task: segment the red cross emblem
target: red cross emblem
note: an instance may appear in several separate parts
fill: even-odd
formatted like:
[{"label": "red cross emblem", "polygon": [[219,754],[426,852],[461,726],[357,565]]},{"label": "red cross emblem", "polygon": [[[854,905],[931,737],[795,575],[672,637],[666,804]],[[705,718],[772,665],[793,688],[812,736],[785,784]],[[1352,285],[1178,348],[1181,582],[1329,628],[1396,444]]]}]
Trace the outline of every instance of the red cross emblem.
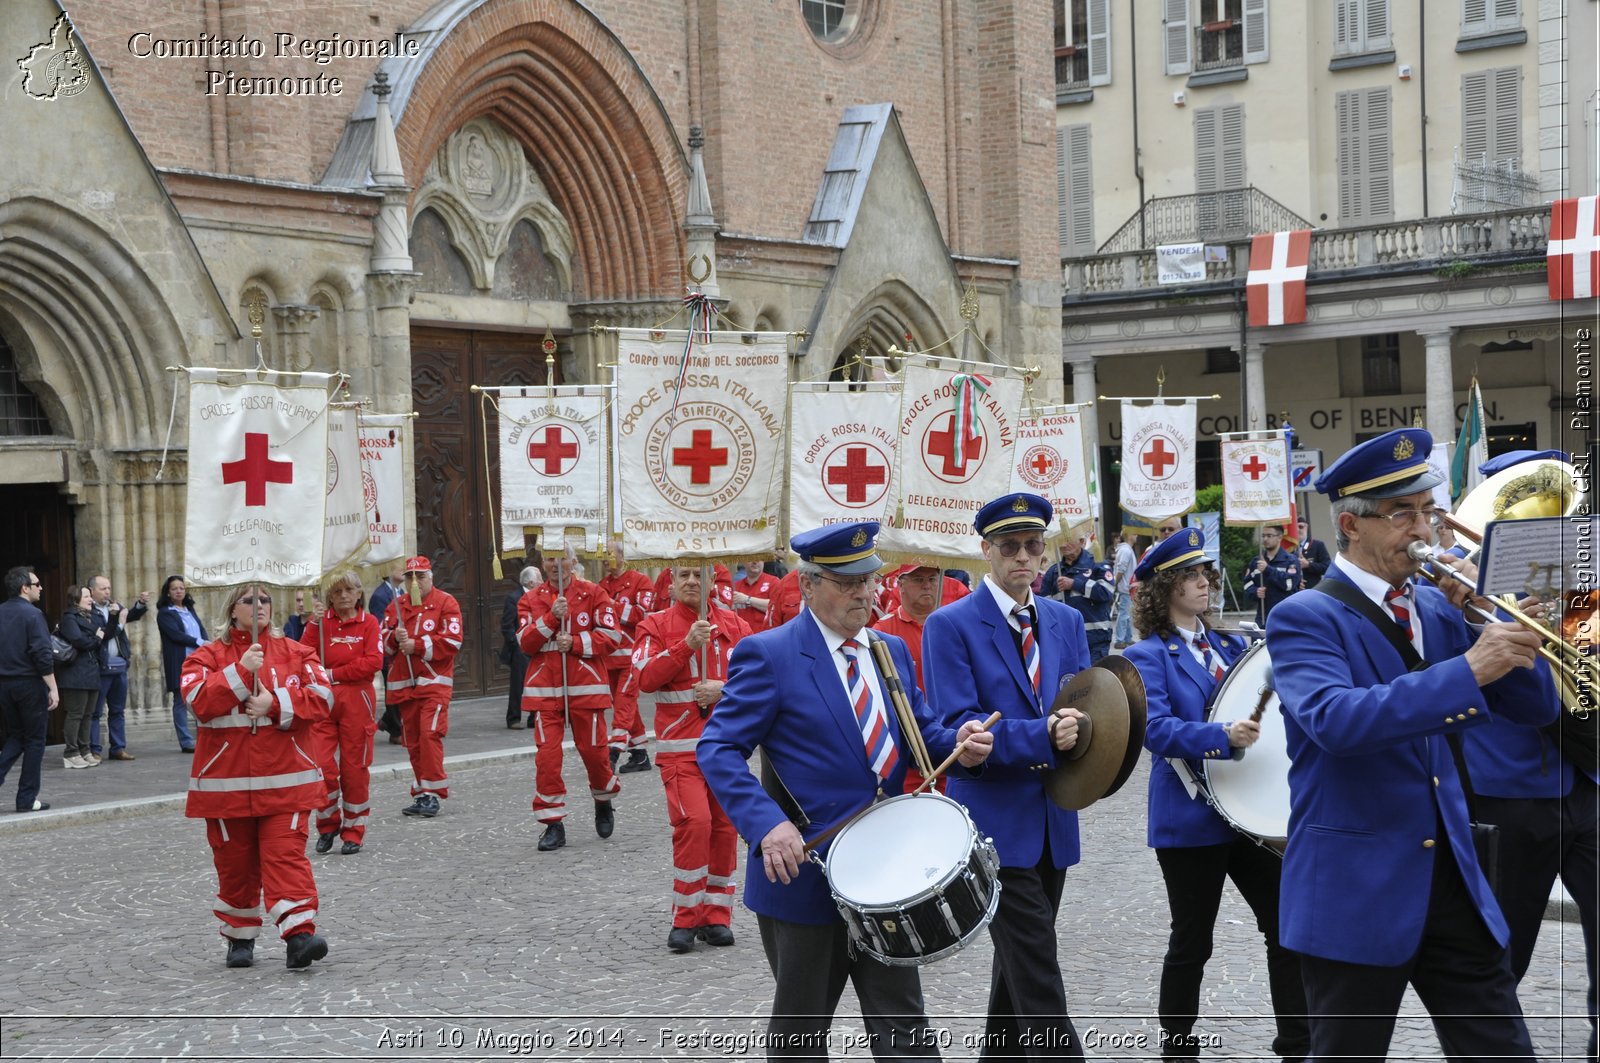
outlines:
[{"label": "red cross emblem", "polygon": [[1252,455],[1241,467],[1243,472],[1253,481],[1258,481],[1266,474],[1268,467],[1258,455]]},{"label": "red cross emblem", "polygon": [[[864,444],[851,444],[836,449],[825,459],[824,486],[831,499],[843,505],[857,507],[868,505],[882,497],[885,490],[870,490],[881,487],[886,488],[889,477],[889,467],[881,452],[874,447]],[[843,486],[843,498],[836,489]]]},{"label": "red cross emblem", "polygon": [[728,448],[712,446],[712,432],[708,429],[695,429],[691,435],[691,445],[687,447],[674,447],[672,451],[672,465],[691,469],[690,483],[694,485],[708,485],[711,480],[711,470],[728,465]]},{"label": "red cross emblem", "polygon": [[929,468],[936,476],[947,481],[962,482],[970,478],[981,467],[986,440],[982,437],[970,438],[964,441],[961,464],[957,464],[955,457],[955,414],[950,412],[944,419],[938,428],[928,431],[925,437],[924,447],[926,456],[941,459],[943,464],[929,464]]},{"label": "red cross emblem", "polygon": [[580,452],[580,446],[576,435],[564,425],[547,425],[541,439],[530,440],[527,451],[529,463],[535,471],[547,476],[562,476],[574,467]]},{"label": "red cross emblem", "polygon": [[1149,478],[1153,480],[1164,480],[1170,476],[1168,465],[1175,472],[1178,460],[1176,451],[1169,448],[1169,441],[1164,437],[1159,435],[1154,437],[1141,453],[1139,460],[1141,465],[1149,470]]},{"label": "red cross emblem", "polygon": [[293,483],[293,462],[270,459],[268,436],[264,433],[246,432],[245,437],[245,456],[241,459],[221,464],[224,485],[242,482],[245,484],[245,503],[247,507],[266,506],[266,483]]}]

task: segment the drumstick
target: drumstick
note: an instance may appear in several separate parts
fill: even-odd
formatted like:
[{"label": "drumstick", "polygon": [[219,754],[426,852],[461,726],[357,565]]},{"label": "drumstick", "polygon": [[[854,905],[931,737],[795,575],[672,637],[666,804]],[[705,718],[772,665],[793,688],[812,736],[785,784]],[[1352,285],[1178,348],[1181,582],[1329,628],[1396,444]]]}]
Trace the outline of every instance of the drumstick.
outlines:
[{"label": "drumstick", "polygon": [[[913,796],[921,793],[928,789],[945,771],[953,765],[965,750],[970,737],[962,741],[942,763],[912,792]],[[980,725],[979,732],[987,732],[1001,717],[1001,713],[996,711]]]}]

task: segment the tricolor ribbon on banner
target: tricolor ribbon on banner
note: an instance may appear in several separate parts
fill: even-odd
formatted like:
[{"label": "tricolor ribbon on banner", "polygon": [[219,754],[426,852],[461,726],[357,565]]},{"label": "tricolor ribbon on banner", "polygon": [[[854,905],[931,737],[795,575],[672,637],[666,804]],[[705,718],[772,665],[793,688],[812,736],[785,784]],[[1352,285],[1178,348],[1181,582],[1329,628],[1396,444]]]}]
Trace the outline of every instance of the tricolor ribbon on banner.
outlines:
[{"label": "tricolor ribbon on banner", "polygon": [[966,441],[979,439],[981,434],[976,408],[979,395],[987,393],[992,382],[988,378],[975,374],[955,374],[951,379],[955,400],[954,445],[953,458],[957,464],[963,463]]},{"label": "tricolor ribbon on banner", "polygon": [[710,344],[715,308],[708,296],[698,291],[692,291],[683,298],[683,306],[689,318],[683,350],[680,358],[674,391],[674,399],[669,418],[675,419],[680,400],[694,342],[697,336],[703,344]]}]

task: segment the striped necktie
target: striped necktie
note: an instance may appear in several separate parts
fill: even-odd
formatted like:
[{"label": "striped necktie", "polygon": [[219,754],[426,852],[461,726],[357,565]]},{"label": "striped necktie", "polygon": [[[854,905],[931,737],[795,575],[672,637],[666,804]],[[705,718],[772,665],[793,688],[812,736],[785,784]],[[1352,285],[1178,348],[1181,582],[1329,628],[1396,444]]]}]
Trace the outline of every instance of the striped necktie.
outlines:
[{"label": "striped necktie", "polygon": [[1226,671],[1225,667],[1204,631],[1190,635],[1193,646],[1204,654],[1204,666],[1217,682],[1221,681]]},{"label": "striped necktie", "polygon": [[847,662],[846,687],[862,737],[869,766],[882,779],[887,779],[898,761],[898,754],[882,707],[872,693],[859,665],[857,653],[862,645],[854,639],[846,639],[839,650]]},{"label": "striped necktie", "polygon": [[1019,623],[1021,635],[1021,654],[1025,669],[1036,697],[1040,689],[1040,660],[1038,647],[1033,628],[1033,618],[1031,610],[1027,606],[1019,605],[1013,609],[1013,614]]},{"label": "striped necktie", "polygon": [[1386,606],[1409,641],[1415,643],[1415,636],[1412,619],[1411,585],[1409,581],[1400,588],[1391,588],[1386,592],[1384,600]]}]

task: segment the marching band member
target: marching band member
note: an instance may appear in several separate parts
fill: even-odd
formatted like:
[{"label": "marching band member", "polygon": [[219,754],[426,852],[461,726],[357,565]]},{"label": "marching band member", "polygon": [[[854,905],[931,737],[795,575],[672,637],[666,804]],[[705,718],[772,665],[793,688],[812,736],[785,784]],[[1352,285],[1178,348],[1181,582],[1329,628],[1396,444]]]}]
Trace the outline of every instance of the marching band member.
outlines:
[{"label": "marching band member", "polygon": [[624,567],[622,541],[613,540],[606,572],[597,585],[613,602],[619,638],[617,646],[606,659],[612,694],[613,711],[609,742],[609,761],[615,769],[625,749],[629,759],[617,769],[620,774],[650,770],[651,764],[646,748],[646,732],[639,712],[637,678],[631,664],[636,630],[640,622],[655,609],[654,583],[644,573]]},{"label": "marching band member", "polygon": [[[853,948],[824,876],[805,855],[804,840],[836,825],[882,794],[898,794],[909,751],[869,648],[867,626],[881,562],[875,552],[876,522],[838,524],[796,535],[791,543],[802,559],[796,570],[806,608],[794,621],[743,640],[733,652],[729,677],[697,747],[700,768],[761,868],[746,875],[745,905],[756,912],[763,948],[776,983],[769,1025],[768,1056],[826,1054],[827,1031],[847,978],[856,990],[874,1057],[937,1057],[937,1039],[927,1023],[917,968],[886,965]],[[938,724],[915,686],[905,688],[931,756],[940,761],[966,739],[959,763],[970,768],[983,763],[994,740],[972,722],[955,732]],[[745,761],[759,745],[775,792],[766,790]],[[912,665],[904,644],[892,635],[883,637],[901,675]]]},{"label": "marching band member", "polygon": [[1073,538],[1063,544],[1059,561],[1045,573],[1042,592],[1045,597],[1061,601],[1077,610],[1083,616],[1091,663],[1109,654],[1112,637],[1112,607],[1115,583],[1111,563],[1096,560],[1086,548],[1083,538]]},{"label": "marching band member", "polygon": [[311,744],[313,724],[330,710],[333,701],[327,674],[310,649],[273,631],[271,598],[263,585],[244,585],[230,592],[226,604],[227,625],[219,638],[195,650],[183,663],[181,693],[199,722],[185,815],[204,819],[218,877],[216,914],[228,943],[227,967],[251,967],[264,905],[286,945],[287,967],[300,969],[327,955],[328,943],[314,931],[319,896],[305,850],[312,810],[325,798],[323,775],[306,749]]},{"label": "marching band member", "polygon": [[1264,628],[1270,612],[1290,595],[1302,588],[1300,565],[1296,555],[1282,548],[1283,529],[1272,526],[1263,526],[1259,533],[1261,551],[1247,565],[1241,576],[1242,587],[1246,595],[1256,598],[1256,624]]},{"label": "marching band member", "polygon": [[1272,1052],[1286,1059],[1304,1059],[1310,1044],[1298,958],[1281,947],[1278,941],[1281,858],[1230,826],[1197,791],[1195,762],[1250,748],[1260,735],[1260,724],[1249,719],[1207,723],[1208,702],[1226,672],[1249,647],[1243,639],[1210,629],[1211,594],[1220,587],[1220,576],[1205,553],[1204,533],[1190,528],[1161,541],[1137,567],[1139,589],[1133,621],[1142,639],[1124,652],[1143,678],[1147,702],[1145,745],[1152,753],[1148,795],[1147,844],[1154,849],[1167,891],[1172,927],[1162,970],[1158,1002],[1162,1059],[1198,1058],[1200,1048],[1192,1032],[1198,1017],[1204,968],[1213,951],[1213,932],[1226,879],[1231,879],[1252,910],[1266,943],[1268,980],[1278,1027]]},{"label": "marching band member", "polygon": [[620,639],[612,601],[600,587],[575,575],[580,564],[570,551],[564,556],[552,551],[543,557],[546,581],[528,592],[519,605],[520,626],[519,643],[531,660],[524,688],[524,708],[535,715],[536,791],[531,805],[538,821],[546,825],[537,846],[542,853],[565,846],[566,787],[562,777],[562,741],[569,720],[574,744],[585,766],[595,809],[595,830],[602,839],[611,837],[615,823],[612,801],[621,788],[608,756],[605,713],[612,703],[605,663]]},{"label": "marching band member", "polygon": [[415,802],[401,811],[406,815],[431,818],[439,814],[441,800],[449,798],[443,746],[448,730],[448,711],[453,691],[454,663],[463,643],[462,615],[456,598],[434,586],[431,561],[419,555],[405,562],[405,588],[392,600],[382,628],[384,651],[394,655],[387,678],[388,699],[399,706],[404,740],[414,776],[411,791]]},{"label": "marching band member", "polygon": [[1057,948],[1056,921],[1067,868],[1080,860],[1077,815],[1057,807],[1046,794],[1042,772],[1076,744],[1081,712],[1070,707],[1057,714],[1048,709],[1063,682],[1090,664],[1082,616],[1064,604],[1032,595],[1031,587],[1041,570],[1052,506],[1040,496],[1018,492],[995,499],[979,509],[975,523],[990,571],[970,596],[931,615],[923,635],[928,697],[950,726],[999,712],[992,761],[980,777],[952,779],[948,796],[967,806],[980,831],[993,837],[1000,863],[1000,905],[989,929],[994,948],[984,1054],[1083,1059],[1083,1047],[1068,1013]]},{"label": "marching band member", "polygon": [[[1429,539],[1433,489],[1443,478],[1426,463],[1433,438],[1422,429],[1400,429],[1361,443],[1324,472],[1314,486],[1329,497],[1338,553],[1316,592],[1294,595],[1279,606],[1266,636],[1287,731],[1291,809],[1280,900],[1282,945],[1300,953],[1316,1058],[1384,1058],[1408,983],[1431,1013],[1444,1053],[1451,1058],[1534,1058],[1506,951],[1508,927],[1480,869],[1461,781],[1447,738],[1501,721],[1539,725],[1552,719],[1558,708],[1548,670],[1536,659],[1539,637],[1515,624],[1487,623],[1474,636],[1459,611],[1468,590],[1412,585],[1419,566],[1407,550]],[[1414,656],[1431,663],[1424,674],[1406,666]]]},{"label": "marching band member", "polygon": [[666,794],[673,841],[674,887],[673,922],[667,945],[674,952],[691,952],[698,934],[714,947],[734,944],[731,917],[737,836],[729,819],[709,789],[695,757],[696,744],[726,682],[728,658],[734,645],[750,631],[738,614],[718,610],[699,619],[702,595],[700,567],[684,564],[673,568],[673,606],[646,617],[640,625],[634,659],[638,689],[655,696],[655,723],[657,760]]},{"label": "marching band member", "polygon": [[335,839],[342,837],[341,855],[351,855],[360,851],[370,813],[370,769],[378,717],[374,681],[383,661],[379,622],[362,607],[363,589],[359,576],[351,570],[336,574],[328,590],[329,609],[314,599],[313,617],[299,641],[313,649],[332,680],[333,704],[331,713],[314,724],[317,757],[327,788],[327,802],[318,815],[316,852],[328,853]]}]

